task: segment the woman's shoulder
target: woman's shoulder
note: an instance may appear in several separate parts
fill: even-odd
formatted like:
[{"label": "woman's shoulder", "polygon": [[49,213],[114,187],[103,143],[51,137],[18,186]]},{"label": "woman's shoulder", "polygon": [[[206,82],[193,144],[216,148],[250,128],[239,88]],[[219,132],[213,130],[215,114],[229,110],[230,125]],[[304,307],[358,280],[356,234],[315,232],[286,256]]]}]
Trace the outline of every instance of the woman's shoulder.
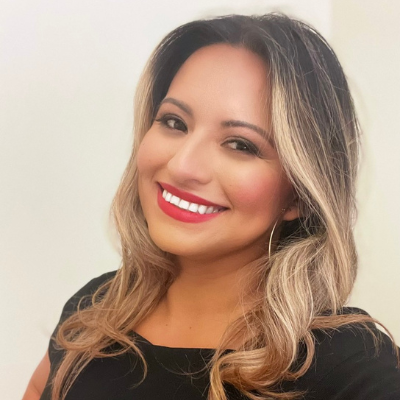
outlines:
[{"label": "woman's shoulder", "polygon": [[[385,350],[389,350],[395,357],[396,353],[396,347],[388,335],[378,328],[376,324],[372,322],[368,322],[364,324],[360,323],[350,323],[336,328],[321,330],[317,329],[313,331],[316,345],[316,358],[320,355],[327,355],[336,356],[335,361],[340,362],[360,352],[377,355]],[[339,314],[348,315],[364,315],[369,317],[369,314],[363,309],[352,307],[344,307]]]},{"label": "woman's shoulder", "polygon": [[110,271],[94,278],[89,281],[67,300],[63,307],[59,321],[52,335],[53,338],[56,334],[59,327],[67,318],[73,314],[79,309],[84,309],[92,304],[91,297],[103,284],[115,277],[117,271]]},{"label": "woman's shoulder", "polygon": [[78,297],[80,298],[86,295],[88,295],[92,294],[102,285],[108,281],[114,278],[117,272],[116,270],[108,272],[107,272],[100,275],[92,279],[87,283],[80,289],[78,291],[73,297]]},{"label": "woman's shoulder", "polygon": [[49,350],[50,360],[53,361],[53,358],[57,356],[60,352],[54,345],[54,339],[60,326],[66,319],[77,311],[79,306],[80,310],[87,307],[91,305],[91,296],[105,283],[115,277],[117,271],[110,271],[94,278],[89,281],[67,300],[63,307],[59,321],[54,330],[51,337],[49,345]]},{"label": "woman's shoulder", "polygon": [[[400,399],[400,371],[398,367],[397,348],[388,336],[371,323],[364,326],[360,324],[350,324],[334,329],[313,331],[315,340],[315,356],[312,364],[305,374],[294,383],[295,389],[308,391],[307,399],[321,399],[328,400],[332,399],[375,400],[389,400]],[[342,314],[362,314],[369,315],[365,311],[357,308],[344,308]]]},{"label": "woman's shoulder", "polygon": [[[80,301],[86,297],[93,295],[97,290],[101,286],[108,281],[114,278],[117,272],[116,270],[108,272],[103,274],[92,279],[88,282],[82,287],[70,298],[68,300],[65,304],[63,309],[63,313],[75,312],[77,308]],[[82,306],[85,307],[86,303],[83,303]]]}]

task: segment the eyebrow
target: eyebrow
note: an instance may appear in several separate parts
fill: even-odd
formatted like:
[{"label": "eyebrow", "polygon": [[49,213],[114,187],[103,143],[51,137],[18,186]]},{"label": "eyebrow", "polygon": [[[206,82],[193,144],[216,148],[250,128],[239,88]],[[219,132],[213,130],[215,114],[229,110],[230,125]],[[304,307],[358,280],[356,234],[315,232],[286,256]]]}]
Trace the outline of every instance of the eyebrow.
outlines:
[{"label": "eyebrow", "polygon": [[269,134],[265,130],[261,128],[256,125],[243,121],[239,120],[227,120],[229,121],[224,121],[220,124],[224,127],[241,127],[248,128],[254,131],[265,138],[265,139],[269,140]]},{"label": "eyebrow", "polygon": [[159,107],[160,108],[162,104],[167,103],[173,104],[174,105],[181,109],[184,112],[190,116],[193,117],[193,112],[190,106],[183,102],[170,97],[163,99],[160,104]]},{"label": "eyebrow", "polygon": [[[250,129],[262,136],[265,139],[273,146],[274,146],[271,136],[267,131],[258,126],[245,121],[237,120],[228,120],[222,122],[221,125],[226,128],[229,127],[241,127]],[[168,103],[172,104],[180,108],[184,112],[191,117],[193,117],[193,112],[190,106],[183,102],[173,98],[167,97],[162,100],[159,106],[159,109],[163,103]]]}]

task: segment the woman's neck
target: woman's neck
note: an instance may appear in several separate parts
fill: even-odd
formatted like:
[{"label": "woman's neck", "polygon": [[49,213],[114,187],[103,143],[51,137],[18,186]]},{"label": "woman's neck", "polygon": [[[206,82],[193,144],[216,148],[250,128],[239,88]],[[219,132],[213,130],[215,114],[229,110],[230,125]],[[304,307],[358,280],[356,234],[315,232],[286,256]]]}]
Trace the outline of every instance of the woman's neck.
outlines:
[{"label": "woman's neck", "polygon": [[154,344],[162,345],[170,347],[187,347],[214,348],[218,345],[223,334],[230,323],[243,314],[242,293],[246,279],[247,268],[234,263],[227,263],[215,265],[180,259],[179,264],[180,270],[179,274],[156,309],[140,327],[137,332]]},{"label": "woman's neck", "polygon": [[202,317],[208,318],[213,315],[229,315],[236,309],[241,297],[243,271],[240,269],[215,269],[206,267],[202,268],[197,266],[185,266],[185,268],[181,268],[180,273],[173,283],[170,287],[164,299],[165,310],[169,315],[174,316],[184,315],[188,318],[192,317],[195,321]]}]

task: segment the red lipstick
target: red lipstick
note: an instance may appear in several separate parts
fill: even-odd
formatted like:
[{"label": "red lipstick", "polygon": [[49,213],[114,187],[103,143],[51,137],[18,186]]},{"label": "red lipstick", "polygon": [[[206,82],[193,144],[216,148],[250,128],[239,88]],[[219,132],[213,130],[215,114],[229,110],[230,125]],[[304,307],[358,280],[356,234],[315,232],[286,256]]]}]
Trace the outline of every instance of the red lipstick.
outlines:
[{"label": "red lipstick", "polygon": [[203,205],[224,208],[224,207],[206,200],[202,198],[187,192],[181,190],[177,188],[166,183],[159,182],[160,186],[164,189],[171,193],[171,194],[189,202]]},{"label": "red lipstick", "polygon": [[207,221],[220,215],[222,211],[208,214],[201,214],[197,212],[193,212],[180,208],[177,206],[170,203],[163,198],[162,193],[164,189],[175,196],[190,203],[194,203],[206,206],[211,206],[223,209],[225,208],[194,195],[180,190],[168,184],[161,183],[157,194],[157,201],[160,208],[167,215],[179,221],[190,223],[198,223]]}]

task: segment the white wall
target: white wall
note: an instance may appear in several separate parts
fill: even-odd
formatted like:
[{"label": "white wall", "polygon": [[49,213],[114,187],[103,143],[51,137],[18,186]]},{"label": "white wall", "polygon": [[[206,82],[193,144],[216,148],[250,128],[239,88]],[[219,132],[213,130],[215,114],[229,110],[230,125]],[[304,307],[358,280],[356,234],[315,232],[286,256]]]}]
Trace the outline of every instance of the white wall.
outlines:
[{"label": "white wall", "polygon": [[360,261],[359,276],[350,303],[365,308],[372,315],[385,324],[394,335],[399,344],[400,338],[399,294],[400,280],[400,215],[398,206],[400,198],[400,108],[399,104],[400,84],[399,72],[400,68],[400,2],[389,0],[334,0],[332,11],[332,42],[350,80],[364,133],[363,161],[361,165],[358,194],[359,216],[356,232]]},{"label": "white wall", "polygon": [[[292,0],[284,1],[211,0],[195,2],[173,0],[141,2],[137,1],[73,0],[66,2],[51,0],[0,0],[0,273],[0,303],[2,319],[0,333],[0,389],[3,399],[17,399],[21,397],[31,373],[46,350],[49,336],[54,328],[63,304],[76,290],[94,276],[118,268],[120,261],[114,234],[108,225],[108,209],[130,152],[132,123],[132,98],[139,74],[152,49],[165,34],[180,24],[196,18],[227,13],[262,13],[275,10],[284,11],[313,23],[338,49],[365,112],[367,149],[360,195],[361,213],[357,231],[361,257],[361,276],[352,301],[382,319],[400,340],[400,326],[396,314],[399,255],[395,199],[399,198],[399,181],[392,171],[400,165],[395,150],[400,144],[395,128],[399,125],[398,113],[394,112],[396,68],[392,64],[394,56],[384,34],[394,11],[379,10],[379,19],[371,24],[367,17],[377,12],[373,1],[368,2],[368,10],[363,10],[365,18],[359,18],[359,9],[365,1]],[[372,48],[361,40],[366,34],[377,43]],[[399,35],[398,28],[391,26],[393,33]]]}]

